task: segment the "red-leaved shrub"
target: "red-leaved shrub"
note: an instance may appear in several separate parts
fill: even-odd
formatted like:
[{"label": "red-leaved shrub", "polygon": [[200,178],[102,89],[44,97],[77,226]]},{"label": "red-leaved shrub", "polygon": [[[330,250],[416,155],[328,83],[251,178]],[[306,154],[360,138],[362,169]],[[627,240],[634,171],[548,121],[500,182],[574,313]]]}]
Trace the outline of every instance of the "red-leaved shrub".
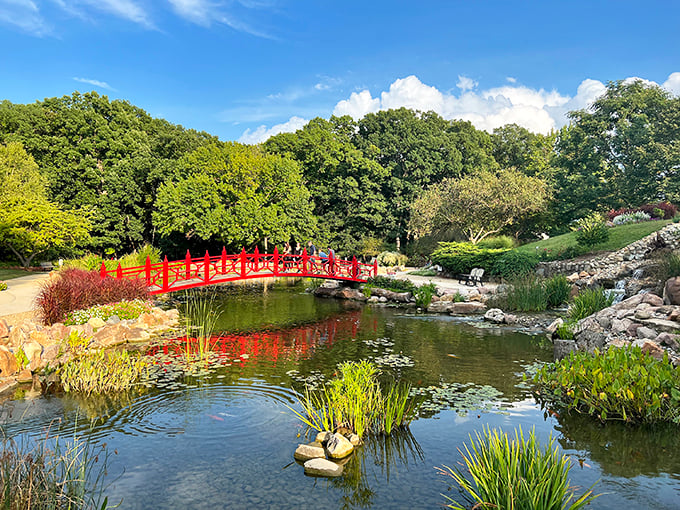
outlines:
[{"label": "red-leaved shrub", "polygon": [[144,281],[119,279],[109,277],[102,279],[97,271],[87,271],[79,269],[67,269],[60,272],[57,278],[46,283],[42,288],[36,299],[36,304],[44,324],[48,325],[63,321],[68,313],[77,310],[88,308],[92,306],[117,302],[123,300],[131,300],[136,298],[148,299],[150,295]]},{"label": "red-leaved shrub", "polygon": [[610,222],[617,216],[641,211],[647,213],[651,218],[655,218],[658,216],[654,214],[654,209],[659,209],[664,212],[663,217],[658,219],[672,219],[677,214],[678,210],[677,206],[666,201],[650,204],[646,204],[633,208],[625,208],[625,207],[614,210],[611,210],[606,214]]}]

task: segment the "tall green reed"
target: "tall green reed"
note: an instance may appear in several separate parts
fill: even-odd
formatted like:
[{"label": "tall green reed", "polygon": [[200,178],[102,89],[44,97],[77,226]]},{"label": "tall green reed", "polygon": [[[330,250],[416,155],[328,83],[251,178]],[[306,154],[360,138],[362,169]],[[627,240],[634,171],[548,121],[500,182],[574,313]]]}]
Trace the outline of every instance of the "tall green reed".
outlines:
[{"label": "tall green reed", "polygon": [[212,290],[207,293],[203,292],[185,292],[186,302],[184,311],[185,343],[185,353],[188,362],[196,362],[203,363],[207,361],[215,343],[212,339],[222,312],[216,300],[217,295],[216,291]]}]

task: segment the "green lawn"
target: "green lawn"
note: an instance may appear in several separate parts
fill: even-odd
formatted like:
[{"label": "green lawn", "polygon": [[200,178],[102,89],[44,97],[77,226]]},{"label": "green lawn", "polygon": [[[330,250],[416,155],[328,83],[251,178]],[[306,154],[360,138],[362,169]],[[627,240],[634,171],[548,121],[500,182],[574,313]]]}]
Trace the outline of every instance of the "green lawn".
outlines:
[{"label": "green lawn", "polygon": [[[607,242],[592,247],[589,253],[607,251],[615,251],[656,231],[671,223],[671,220],[658,220],[618,226],[610,228],[610,237]],[[563,235],[553,237],[546,240],[529,243],[521,246],[517,248],[518,251],[528,253],[536,253],[545,249],[553,253],[559,252],[570,246],[576,246],[575,232],[571,232]]]},{"label": "green lawn", "polygon": [[31,274],[30,272],[22,270],[10,269],[0,269],[0,281],[3,281]]}]

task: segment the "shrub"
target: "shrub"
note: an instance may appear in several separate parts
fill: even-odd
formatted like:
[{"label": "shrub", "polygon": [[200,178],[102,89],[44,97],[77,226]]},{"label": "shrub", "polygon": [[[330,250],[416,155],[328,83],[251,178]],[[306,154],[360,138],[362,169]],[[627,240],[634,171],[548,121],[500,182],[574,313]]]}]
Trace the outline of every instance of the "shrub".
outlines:
[{"label": "shrub", "polygon": [[648,214],[642,211],[636,211],[636,212],[620,214],[620,215],[614,217],[612,221],[614,225],[621,225],[629,223],[636,223],[644,221],[648,221],[652,218]]},{"label": "shrub", "polygon": [[659,361],[643,353],[639,347],[621,349],[611,348],[604,353],[571,352],[569,357],[544,367],[533,377],[538,386],[537,397],[542,402],[566,411],[573,410],[596,417],[602,421],[615,420],[637,423],[670,422],[680,424],[680,368],[673,367],[666,356]]},{"label": "shrub", "polygon": [[665,282],[666,280],[680,275],[680,252],[675,252],[660,259],[657,272],[657,277],[661,282]]},{"label": "shrub", "polygon": [[561,453],[552,436],[543,449],[538,442],[534,430],[525,440],[521,427],[515,433],[514,438],[501,431],[485,429],[482,434],[476,433],[476,441],[470,436],[470,447],[466,443],[463,461],[468,473],[464,473],[460,468],[437,468],[439,472],[454,479],[468,501],[464,506],[445,495],[450,504],[446,507],[461,510],[469,508],[485,508],[547,510],[578,509],[587,505],[598,496],[593,495],[592,487],[579,497],[576,496],[576,487],[569,485],[570,458]]},{"label": "shrub", "polygon": [[385,289],[395,292],[415,292],[415,285],[408,280],[403,279],[391,278],[383,276],[378,276],[367,279],[367,285]]},{"label": "shrub", "polygon": [[421,276],[428,277],[437,276],[437,271],[433,269],[420,269],[418,270],[414,270],[407,273],[410,275]]},{"label": "shrub", "polygon": [[62,385],[66,392],[79,392],[88,395],[127,390],[134,386],[144,372],[146,363],[140,359],[132,356],[125,350],[118,351],[110,350],[85,354],[74,358],[68,361],[59,369],[59,373]]},{"label": "shrub", "polygon": [[356,362],[352,361],[341,363],[338,367],[341,376],[334,379],[320,392],[313,392],[305,387],[305,395],[298,399],[304,410],[299,412],[289,407],[300,420],[311,428],[319,431],[334,430],[341,425],[350,428],[358,435],[383,433],[389,435],[395,429],[408,426],[418,410],[418,402],[409,399],[410,386],[393,384],[387,392],[383,391],[378,380],[380,372],[375,364],[365,360]]},{"label": "shrub", "polygon": [[384,251],[380,253],[377,257],[378,264],[384,266],[400,266],[405,265],[408,259],[407,256],[397,252]]},{"label": "shrub", "polygon": [[7,283],[5,282],[0,281],[0,291],[3,291],[7,289],[8,287]]},{"label": "shrub", "polygon": [[145,244],[139,249],[118,259],[104,258],[98,255],[89,253],[77,259],[69,259],[64,262],[63,269],[80,269],[88,271],[98,271],[103,261],[107,270],[115,270],[119,264],[123,267],[131,267],[144,266],[148,255],[152,264],[153,264],[161,261],[160,250],[149,244]]},{"label": "shrub", "polygon": [[433,263],[438,264],[451,273],[469,273],[473,268],[477,267],[484,268],[486,272],[491,272],[494,264],[498,258],[508,251],[504,249],[492,249],[482,248],[478,245],[462,242],[440,242],[438,247],[432,254],[432,259]]},{"label": "shrub", "polygon": [[572,340],[574,339],[574,335],[573,328],[574,322],[566,322],[561,325],[556,329],[555,334],[559,339]]},{"label": "shrub", "polygon": [[44,324],[52,324],[56,322],[65,320],[68,313],[77,310],[85,309],[94,305],[111,303],[123,300],[144,299],[149,299],[149,293],[144,282],[140,280],[131,280],[108,278],[101,279],[99,273],[92,271],[85,271],[77,269],[68,269],[59,273],[59,277],[46,283],[40,291],[36,299],[37,308],[42,317]]},{"label": "shrub", "polygon": [[68,313],[64,322],[67,325],[85,324],[92,318],[97,317],[105,321],[113,316],[117,316],[120,320],[136,319],[143,313],[149,313],[153,306],[151,302],[138,299],[130,301],[124,300],[117,303],[102,305],[96,305],[84,310],[76,310]]},{"label": "shrub", "polygon": [[414,292],[414,296],[416,300],[416,307],[426,308],[431,304],[432,298],[437,292],[437,288],[434,283],[430,282],[430,283],[422,285],[416,288]]},{"label": "shrub", "polygon": [[509,250],[514,248],[516,244],[514,239],[509,236],[504,235],[502,236],[492,237],[486,238],[476,244],[481,248],[492,249],[507,249]]},{"label": "shrub", "polygon": [[543,280],[533,275],[527,276],[519,277],[510,282],[509,288],[505,300],[505,305],[509,310],[526,312],[535,311],[544,311],[548,306],[548,296]]},{"label": "shrub", "polygon": [[357,248],[359,255],[365,259],[369,259],[373,257],[377,257],[382,250],[383,250],[384,242],[380,239],[373,237],[365,237],[360,240]]},{"label": "shrub", "polygon": [[594,214],[576,221],[576,240],[579,245],[589,247],[606,242],[609,238],[609,231],[602,217],[598,214]]},{"label": "shrub", "polygon": [[102,501],[103,485],[103,478],[106,473],[108,455],[103,447],[96,447],[91,443],[75,438],[64,445],[58,436],[56,438],[44,437],[31,446],[20,445],[11,439],[3,439],[1,444],[0,463],[0,508],[13,510],[24,509],[46,510],[51,509],[84,509],[89,508],[104,509],[109,508],[105,497]]},{"label": "shrub", "polygon": [[547,296],[547,304],[549,308],[555,308],[568,301],[571,291],[571,285],[565,275],[555,275],[545,281],[545,288]]},{"label": "shrub", "polygon": [[[637,210],[645,212],[651,216],[662,219],[671,219],[678,213],[678,209],[675,205],[670,203],[666,201],[656,203],[648,204],[641,205]],[[655,209],[663,212],[663,215],[655,213]]]},{"label": "shrub", "polygon": [[538,263],[538,258],[534,255],[512,250],[504,253],[495,261],[492,269],[492,273],[505,278],[510,278],[518,276],[522,276],[531,273],[535,268]]},{"label": "shrub", "polygon": [[569,308],[568,315],[572,322],[576,322],[597,312],[612,305],[615,297],[613,293],[607,293],[603,288],[596,288],[592,289],[584,289],[575,297],[573,303]]}]

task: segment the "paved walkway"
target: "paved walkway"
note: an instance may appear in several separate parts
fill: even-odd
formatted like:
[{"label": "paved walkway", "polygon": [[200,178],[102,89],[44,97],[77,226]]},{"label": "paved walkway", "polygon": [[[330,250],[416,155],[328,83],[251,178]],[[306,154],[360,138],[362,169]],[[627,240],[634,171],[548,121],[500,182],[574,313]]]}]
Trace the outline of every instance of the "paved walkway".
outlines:
[{"label": "paved walkway", "polygon": [[[460,284],[457,279],[444,278],[435,276],[431,277],[425,276],[419,276],[407,274],[411,269],[409,269],[404,272],[397,272],[393,277],[400,279],[406,279],[417,285],[426,284],[430,282],[436,284],[438,288],[454,292],[460,292],[463,296],[476,287],[473,285]],[[492,290],[496,288],[497,284],[488,282],[484,282],[484,287]]]},{"label": "paved walkway", "polygon": [[8,316],[23,315],[29,315],[33,313],[35,299],[41,288],[40,284],[49,278],[49,273],[31,273],[26,276],[5,280],[8,286],[7,290],[0,292],[0,317],[7,319]]}]

